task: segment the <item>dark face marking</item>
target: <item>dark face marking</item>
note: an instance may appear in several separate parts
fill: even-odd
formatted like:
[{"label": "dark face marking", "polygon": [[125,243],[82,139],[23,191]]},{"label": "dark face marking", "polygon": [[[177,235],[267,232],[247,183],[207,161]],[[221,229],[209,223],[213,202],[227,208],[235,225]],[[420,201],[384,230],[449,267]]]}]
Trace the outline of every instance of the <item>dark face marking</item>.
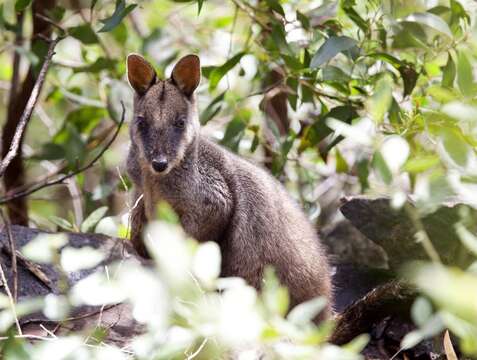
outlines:
[{"label": "dark face marking", "polygon": [[154,85],[142,96],[137,99],[135,118],[133,124],[133,135],[144,159],[149,163],[152,170],[156,173],[166,174],[183,160],[185,151],[192,141],[199,128],[194,106],[190,99],[185,96],[171,81],[160,81]]}]

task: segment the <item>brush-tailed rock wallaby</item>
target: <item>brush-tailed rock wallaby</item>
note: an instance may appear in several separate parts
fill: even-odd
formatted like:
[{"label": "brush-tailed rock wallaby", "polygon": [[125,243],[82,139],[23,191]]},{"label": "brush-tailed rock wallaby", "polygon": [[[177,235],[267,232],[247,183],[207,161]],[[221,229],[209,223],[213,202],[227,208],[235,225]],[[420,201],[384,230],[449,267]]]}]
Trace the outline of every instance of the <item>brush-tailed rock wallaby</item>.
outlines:
[{"label": "brush-tailed rock wallaby", "polygon": [[[132,54],[127,57],[128,80],[135,91],[134,108],[134,118],[130,127],[131,145],[127,165],[129,174],[135,186],[136,199],[143,195],[134,208],[132,216],[132,243],[140,255],[148,256],[142,241],[143,224],[155,218],[157,202],[167,201],[179,216],[181,224],[187,233],[199,241],[214,241],[219,244],[222,255],[222,276],[238,276],[243,278],[251,285],[260,290],[264,267],[270,265],[274,267],[281,282],[289,289],[292,306],[320,295],[326,297],[331,305],[330,271],[325,253],[314,228],[303,212],[279,182],[263,169],[230,152],[201,135],[196,99],[194,92],[200,81],[200,61],[196,55],[184,56],[175,66],[169,80],[159,80],[152,66],[140,55]],[[330,313],[330,304],[319,318],[326,318]]]}]

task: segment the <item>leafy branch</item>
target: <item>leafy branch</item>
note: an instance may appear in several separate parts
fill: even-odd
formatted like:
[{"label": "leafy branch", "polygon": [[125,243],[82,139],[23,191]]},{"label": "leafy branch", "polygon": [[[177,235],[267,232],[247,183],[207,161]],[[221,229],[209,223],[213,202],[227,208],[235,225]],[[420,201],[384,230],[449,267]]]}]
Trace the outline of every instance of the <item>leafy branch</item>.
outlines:
[{"label": "leafy branch", "polygon": [[35,185],[28,189],[11,194],[4,197],[0,198],[0,204],[4,204],[12,200],[24,197],[36,192],[47,187],[56,185],[61,184],[66,180],[81,173],[95,165],[95,164],[103,155],[109,148],[115,140],[124,122],[125,118],[125,107],[123,102],[121,100],[122,112],[121,118],[116,128],[115,132],[111,138],[96,156],[89,162],[85,165],[81,167],[76,170],[69,173],[61,176],[55,179],[47,179],[44,181]]}]

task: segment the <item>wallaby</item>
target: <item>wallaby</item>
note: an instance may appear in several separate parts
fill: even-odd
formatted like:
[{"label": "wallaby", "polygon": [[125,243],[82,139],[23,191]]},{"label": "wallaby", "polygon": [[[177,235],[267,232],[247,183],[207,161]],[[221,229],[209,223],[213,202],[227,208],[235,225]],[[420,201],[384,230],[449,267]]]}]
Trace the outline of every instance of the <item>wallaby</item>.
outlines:
[{"label": "wallaby", "polygon": [[131,145],[127,164],[128,172],[134,184],[137,203],[133,211],[131,240],[138,253],[143,256],[148,256],[142,240],[143,224],[155,219],[157,202],[167,201],[179,216],[181,224],[187,233],[199,241],[214,241],[219,244],[222,255],[222,276],[239,276],[256,288],[260,290],[264,268],[269,265],[274,267],[281,282],[288,287],[292,306],[320,295],[328,298],[328,308],[321,313],[320,319],[330,316],[332,296],[329,265],[323,248],[312,225],[299,207],[279,182],[263,169],[230,152],[201,135],[195,93],[200,81],[200,61],[196,55],[186,55],[175,65],[170,80],[159,80],[152,66],[140,55],[132,54],[127,57],[128,80],[135,92],[134,105],[134,118],[130,127]]}]

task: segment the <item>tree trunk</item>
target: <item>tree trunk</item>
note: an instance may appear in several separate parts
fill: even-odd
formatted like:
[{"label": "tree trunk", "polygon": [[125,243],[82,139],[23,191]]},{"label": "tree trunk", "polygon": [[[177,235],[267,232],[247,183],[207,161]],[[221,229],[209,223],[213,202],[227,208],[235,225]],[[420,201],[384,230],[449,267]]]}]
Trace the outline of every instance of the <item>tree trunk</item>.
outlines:
[{"label": "tree trunk", "polygon": [[[38,74],[36,70],[38,66],[30,65],[28,72],[20,88],[18,88],[20,76],[19,71],[20,55],[15,51],[13,58],[13,72],[11,82],[11,89],[7,113],[7,119],[2,132],[2,157],[5,157],[8,152],[17,127],[35,83]],[[33,30],[32,39],[32,49],[36,48],[34,42],[45,42],[40,36],[44,38],[50,38],[51,34],[51,27],[48,22],[37,16],[37,14],[46,16],[46,10],[54,8],[55,0],[43,0],[41,1],[34,1],[32,7]],[[7,168],[5,172],[3,180],[6,193],[12,192],[25,184],[25,172],[22,151],[23,137],[20,142],[20,147],[17,156],[15,156]],[[22,197],[11,201],[7,205],[8,215],[12,224],[28,225],[28,211],[26,198]],[[21,46],[22,38],[23,14],[19,14],[17,18],[20,25],[20,29],[16,37],[16,43]]]}]

